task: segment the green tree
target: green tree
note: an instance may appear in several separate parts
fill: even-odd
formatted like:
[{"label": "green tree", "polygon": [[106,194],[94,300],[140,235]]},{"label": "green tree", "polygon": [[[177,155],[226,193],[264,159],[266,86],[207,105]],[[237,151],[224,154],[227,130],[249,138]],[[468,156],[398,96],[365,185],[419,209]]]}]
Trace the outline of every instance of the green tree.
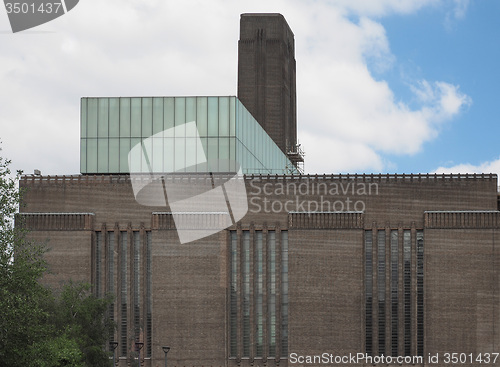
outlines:
[{"label": "green tree", "polygon": [[83,362],[84,357],[76,341],[70,338],[66,335],[62,335],[58,337],[47,338],[33,344],[30,350],[30,360],[32,361],[32,365],[38,367],[60,367],[64,366],[81,367],[86,367]]},{"label": "green tree", "polygon": [[9,168],[10,161],[0,157],[0,365],[12,367],[102,367],[111,366],[108,353],[104,350],[112,323],[106,316],[112,299],[108,297],[100,299],[92,295],[90,285],[68,283],[56,297],[52,289],[44,287],[40,281],[48,267],[43,256],[47,248],[43,245],[28,241],[19,216],[15,226],[15,216],[21,202],[22,192],[17,189],[17,182],[22,172],[18,171],[14,176]]},{"label": "green tree", "polygon": [[98,298],[92,293],[90,285],[70,282],[68,285],[64,286],[61,293],[55,302],[54,312],[51,319],[51,324],[70,339],[75,341],[82,353],[84,365],[86,366],[99,367],[110,366],[109,353],[103,348],[107,343],[109,334],[114,326],[113,322],[107,317],[107,312],[112,301],[112,297]]},{"label": "green tree", "polygon": [[0,157],[0,311],[0,361],[7,366],[31,366],[27,351],[33,343],[46,336],[45,326],[48,316],[48,312],[44,307],[50,297],[51,292],[40,284],[39,280],[46,270],[46,264],[43,259],[44,250],[43,246],[31,244],[26,241],[24,230],[19,226],[14,226],[14,221],[20,200],[20,193],[17,189],[17,181],[22,172],[13,175],[9,168],[10,161]]}]

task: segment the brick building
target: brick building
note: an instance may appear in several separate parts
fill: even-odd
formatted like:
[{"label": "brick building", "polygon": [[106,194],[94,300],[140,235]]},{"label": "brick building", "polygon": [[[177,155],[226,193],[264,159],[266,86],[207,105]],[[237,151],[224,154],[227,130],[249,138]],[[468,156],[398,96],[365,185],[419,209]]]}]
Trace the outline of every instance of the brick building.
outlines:
[{"label": "brick building", "polygon": [[[238,97],[82,99],[82,175],[60,177],[24,176],[19,186],[28,189],[22,213],[34,239],[49,242],[48,258],[52,271],[44,280],[55,286],[68,279],[91,282],[97,295],[112,293],[116,297],[109,314],[118,325],[110,340],[119,342],[116,352],[119,367],[134,365],[137,342],[142,343],[141,364],[148,367],[164,366],[163,346],[169,345],[168,366],[251,366],[348,365],[356,355],[355,365],[388,364],[366,358],[408,356],[400,365],[430,365],[429,356],[439,354],[439,365],[446,365],[446,353],[462,353],[463,365],[478,366],[477,357],[490,353],[490,365],[500,365],[494,354],[500,352],[499,309],[499,252],[500,221],[496,175],[302,175],[297,168],[295,105],[295,67],[293,34],[281,15],[243,14],[240,47]],[[230,184],[244,189],[245,215],[238,219]],[[176,210],[173,192],[198,198],[185,211]],[[218,191],[211,210],[202,210],[204,191]],[[213,229],[212,233],[193,241],[182,241],[181,230],[194,234]],[[194,118],[199,134],[189,135],[188,123]],[[238,160],[239,167],[219,163],[224,159]]]}]

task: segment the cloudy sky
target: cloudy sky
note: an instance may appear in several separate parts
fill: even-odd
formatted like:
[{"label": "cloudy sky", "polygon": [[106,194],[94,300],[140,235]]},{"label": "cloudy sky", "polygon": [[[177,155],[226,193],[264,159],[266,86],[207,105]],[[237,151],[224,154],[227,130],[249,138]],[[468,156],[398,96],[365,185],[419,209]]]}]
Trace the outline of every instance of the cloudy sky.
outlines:
[{"label": "cloudy sky", "polygon": [[80,98],[86,96],[235,95],[237,82],[237,46],[240,14],[250,12],[278,12],[284,15],[295,34],[297,67],[298,111],[298,137],[306,153],[305,170],[309,173],[351,173],[500,172],[500,73],[498,69],[500,58],[500,0],[153,0],[80,0],[79,4],[64,16],[33,29],[12,34],[6,11],[0,8],[0,134],[2,155],[11,159],[15,168],[30,173],[37,167],[44,174],[74,174],[79,172],[79,116]]}]

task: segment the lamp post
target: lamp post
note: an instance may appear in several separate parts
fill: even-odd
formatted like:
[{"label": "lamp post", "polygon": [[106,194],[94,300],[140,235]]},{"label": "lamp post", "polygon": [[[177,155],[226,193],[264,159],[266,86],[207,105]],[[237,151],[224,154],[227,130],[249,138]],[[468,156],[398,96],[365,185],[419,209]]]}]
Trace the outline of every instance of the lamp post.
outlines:
[{"label": "lamp post", "polygon": [[141,366],[141,350],[144,344],[143,342],[135,342],[135,343],[138,353],[139,367]]},{"label": "lamp post", "polygon": [[115,351],[118,345],[118,342],[114,341],[110,341],[109,344],[111,350],[113,354],[113,367],[115,367]]},{"label": "lamp post", "polygon": [[163,346],[162,348],[165,354],[165,367],[167,367],[167,353],[169,352],[170,348],[169,346]]}]

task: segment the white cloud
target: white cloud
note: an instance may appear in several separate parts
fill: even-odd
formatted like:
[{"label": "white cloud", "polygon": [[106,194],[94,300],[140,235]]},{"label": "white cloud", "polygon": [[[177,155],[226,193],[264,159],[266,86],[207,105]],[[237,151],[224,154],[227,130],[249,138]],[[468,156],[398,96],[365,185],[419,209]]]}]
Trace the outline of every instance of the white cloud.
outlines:
[{"label": "white cloud", "polygon": [[[306,168],[308,172],[338,171],[383,170],[386,165],[382,154],[413,154],[419,152],[424,144],[437,136],[443,123],[452,119],[466,106],[471,103],[471,98],[460,92],[458,86],[440,81],[417,81],[412,89],[420,103],[420,107],[412,109],[406,104],[397,100],[387,82],[374,78],[367,65],[380,62],[390,67],[394,60],[383,26],[373,20],[362,18],[359,23],[354,23],[338,14],[330,14],[327,9],[317,9],[322,12],[308,18],[312,22],[321,24],[324,18],[334,18],[328,33],[322,35],[321,40],[307,44],[307,52],[302,53],[298,64],[300,69],[298,80],[300,114],[299,137],[305,137],[303,146],[307,153]],[[341,145],[344,161],[330,157],[329,152]],[[304,44],[298,31],[298,50]],[[360,157],[366,157],[362,163]]]},{"label": "white cloud", "polygon": [[349,11],[359,15],[374,16],[382,16],[394,13],[399,14],[409,14],[429,5],[436,4],[440,2],[439,0],[372,0],[368,1],[364,0],[333,0],[332,3]]},{"label": "white cloud", "polygon": [[470,1],[471,0],[453,0],[454,4],[453,14],[456,19],[460,19],[464,18],[468,8]]},{"label": "white cloud", "polygon": [[469,164],[467,163],[463,164],[459,164],[448,167],[440,167],[435,170],[434,173],[491,173],[500,174],[500,156],[498,159],[491,161],[481,163],[478,165]]},{"label": "white cloud", "polygon": [[[306,2],[302,0],[257,0],[250,2],[227,0],[142,1],[136,0],[83,1],[66,15],[37,29],[55,33],[0,34],[3,49],[0,58],[0,136],[3,141],[4,153],[28,173],[38,167],[46,174],[74,173],[79,171],[79,101],[82,96],[219,95],[236,95],[237,61],[237,44],[239,33],[239,14],[247,12],[279,12],[284,14],[296,36],[299,130],[299,137],[306,152],[306,168],[308,172],[380,171],[387,167],[382,154],[412,154],[419,151],[424,143],[437,136],[442,123],[455,117],[471,100],[457,86],[440,81],[423,81],[416,83],[413,89],[421,104],[421,108],[413,109],[397,99],[387,82],[376,77],[369,71],[383,72],[393,67],[397,61],[393,54],[383,24],[372,18],[390,14],[407,14],[446,0],[346,0]],[[9,29],[6,16],[0,19],[0,29]],[[349,18],[350,13],[360,17],[355,21]]]},{"label": "white cloud", "polygon": [[448,31],[452,30],[454,25],[457,21],[462,20],[465,16],[471,0],[453,0],[452,8],[447,11],[444,23],[445,26]]},{"label": "white cloud", "polygon": [[434,82],[432,84],[425,80],[421,80],[410,88],[420,102],[426,105],[427,116],[429,119],[437,122],[449,120],[459,113],[461,109],[470,106],[472,103],[472,99],[459,91],[459,87],[445,82]]}]

